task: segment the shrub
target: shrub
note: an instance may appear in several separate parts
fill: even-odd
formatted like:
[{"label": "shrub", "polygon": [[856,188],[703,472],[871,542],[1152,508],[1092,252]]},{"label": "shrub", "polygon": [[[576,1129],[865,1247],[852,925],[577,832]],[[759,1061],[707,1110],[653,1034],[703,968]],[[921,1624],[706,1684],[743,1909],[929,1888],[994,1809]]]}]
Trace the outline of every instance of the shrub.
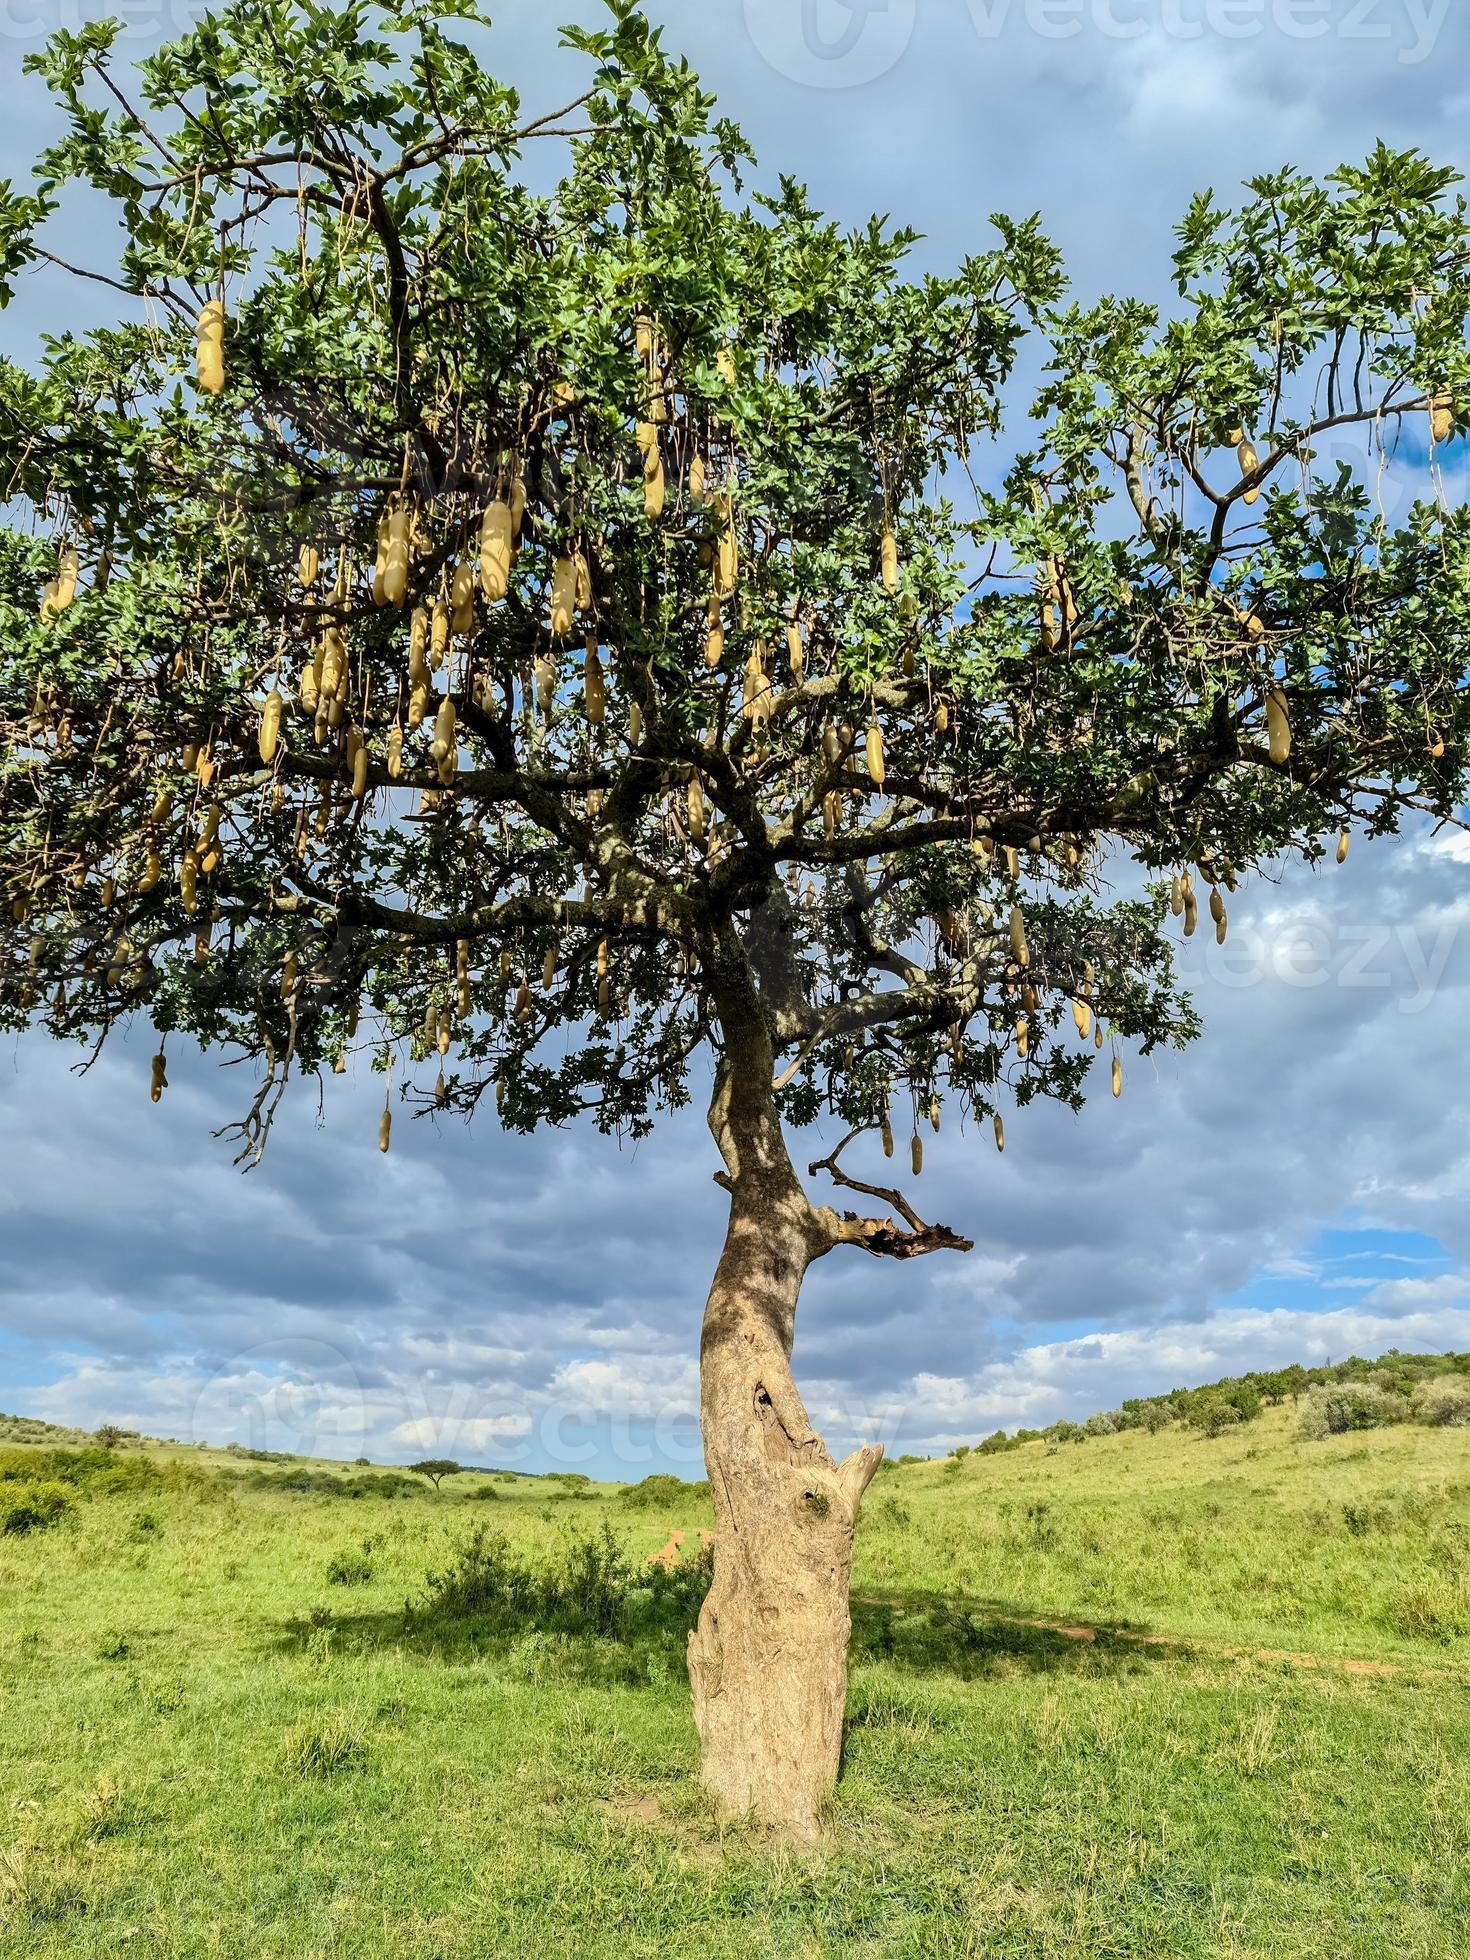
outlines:
[{"label": "shrub", "polygon": [[72,1496],[64,1485],[57,1481],[16,1483],[0,1490],[0,1535],[24,1535],[49,1528],[58,1523],[71,1507]]},{"label": "shrub", "polygon": [[1004,1430],[999,1430],[986,1437],[977,1447],[977,1454],[989,1455],[1007,1452],[1017,1447],[1018,1443],[1012,1441]]},{"label": "shrub", "polygon": [[528,1565],[506,1540],[479,1524],[455,1550],[453,1561],[445,1570],[427,1575],[425,1600],[407,1612],[410,1626],[453,1620],[474,1620],[501,1634],[519,1634],[527,1629],[612,1640],[628,1640],[641,1624],[674,1618],[687,1627],[697,1613],[709,1584],[710,1566],[706,1560],[687,1561],[672,1569],[634,1566],[608,1526],[595,1538],[573,1540],[557,1562],[542,1566]]},{"label": "shrub", "polygon": [[1423,1382],[1415,1393],[1412,1405],[1414,1421],[1435,1427],[1458,1427],[1470,1424],[1470,1381],[1459,1375],[1449,1375]]},{"label": "shrub", "polygon": [[1141,1424],[1150,1435],[1156,1435],[1171,1425],[1174,1419],[1174,1412],[1170,1406],[1162,1402],[1148,1402],[1141,1412]]},{"label": "shrub", "polygon": [[1215,1438],[1242,1420],[1241,1410],[1234,1404],[1221,1395],[1207,1394],[1192,1399],[1188,1409],[1186,1419],[1190,1426],[1200,1429],[1207,1438]]},{"label": "shrub", "polygon": [[1044,1439],[1053,1444],[1068,1443],[1082,1444],[1087,1440],[1087,1431],[1083,1426],[1069,1420],[1063,1419],[1053,1424],[1042,1432]]},{"label": "shrub", "polygon": [[371,1584],[374,1574],[372,1555],[375,1541],[366,1539],[360,1549],[340,1551],[333,1556],[327,1567],[327,1582],[334,1585],[353,1586]]},{"label": "shrub", "polygon": [[623,1491],[621,1501],[631,1507],[639,1509],[667,1509],[698,1498],[707,1497],[709,1489],[708,1483],[689,1484],[670,1474],[655,1474],[645,1478],[638,1484]]},{"label": "shrub", "polygon": [[1120,1418],[1112,1412],[1096,1412],[1088,1417],[1084,1426],[1087,1434],[1093,1437],[1107,1436],[1118,1433],[1122,1426]]},{"label": "shrub", "polygon": [[1321,1440],[1328,1436],[1371,1429],[1406,1420],[1409,1404],[1369,1383],[1345,1381],[1312,1387],[1302,1402],[1299,1433],[1308,1440]]}]

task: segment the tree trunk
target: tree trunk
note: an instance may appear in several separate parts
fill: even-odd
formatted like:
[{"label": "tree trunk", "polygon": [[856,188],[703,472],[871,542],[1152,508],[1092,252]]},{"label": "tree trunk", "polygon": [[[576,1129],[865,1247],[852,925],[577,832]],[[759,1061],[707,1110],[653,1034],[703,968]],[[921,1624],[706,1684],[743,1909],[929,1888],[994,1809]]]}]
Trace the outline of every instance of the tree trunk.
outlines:
[{"label": "tree trunk", "polygon": [[758,1034],[752,1043],[728,1046],[709,1120],[727,1166],[731,1205],[727,1239],[708,1302],[701,1348],[701,1420],[716,1521],[714,1581],[688,1648],[694,1712],[702,1743],[704,1784],[728,1817],[752,1817],[798,1840],[812,1840],[838,1772],[845,1699],[853,1532],[862,1493],[882,1458],[881,1448],[864,1448],[838,1467],[812,1427],[790,1371],[796,1304],[806,1268],[835,1243],[835,1217],[811,1207],[790,1163],[770,1089],[769,1044]]}]

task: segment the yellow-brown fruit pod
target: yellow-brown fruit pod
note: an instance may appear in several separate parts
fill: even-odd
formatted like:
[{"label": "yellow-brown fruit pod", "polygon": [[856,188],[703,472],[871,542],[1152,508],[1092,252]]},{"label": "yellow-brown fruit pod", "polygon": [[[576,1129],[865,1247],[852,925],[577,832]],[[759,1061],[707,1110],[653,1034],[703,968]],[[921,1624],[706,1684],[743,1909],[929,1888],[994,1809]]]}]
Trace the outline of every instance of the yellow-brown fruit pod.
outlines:
[{"label": "yellow-brown fruit pod", "polygon": [[700,777],[696,774],[691,776],[687,791],[688,826],[691,838],[696,845],[703,845],[706,833],[706,815],[704,794]]},{"label": "yellow-brown fruit pod", "polygon": [[1219,889],[1215,888],[1211,891],[1210,910],[1216,929],[1217,944],[1224,946],[1228,935],[1228,913],[1223,896]]},{"label": "yellow-brown fruit pod", "polygon": [[509,494],[509,504],[512,517],[513,533],[516,538],[520,536],[529,499],[527,486],[523,478],[517,476],[512,482]]},{"label": "yellow-brown fruit pod", "polygon": [[916,1132],[912,1138],[911,1147],[911,1167],[912,1175],[916,1178],[922,1175],[924,1160],[924,1151],[922,1139]]},{"label": "yellow-brown fruit pod", "polygon": [[199,859],[191,848],[184,853],[180,869],[180,897],[185,913],[191,915],[197,910],[198,894]]},{"label": "yellow-brown fruit pod", "polygon": [[643,730],[643,715],[641,705],[635,700],[630,703],[629,712],[629,744],[632,749],[636,749],[642,744]]},{"label": "yellow-brown fruit pod", "polygon": [[369,768],[369,752],[365,742],[360,741],[353,756],[352,771],[352,795],[355,800],[361,801],[367,792]]},{"label": "yellow-brown fruit pod", "polygon": [[315,658],[305,663],[298,686],[298,699],[303,709],[314,714],[319,700],[318,662]]},{"label": "yellow-brown fruit pod", "polygon": [[387,737],[387,765],[390,778],[397,780],[402,776],[403,762],[402,757],[404,738],[404,730],[396,720]]},{"label": "yellow-brown fruit pod", "polygon": [[57,575],[46,583],[41,604],[41,616],[43,620],[53,619],[68,609],[75,599],[80,567],[78,554],[74,548],[66,547],[59,554]]},{"label": "yellow-brown fruit pod", "polygon": [[936,704],[934,712],[934,725],[936,734],[942,736],[948,732],[950,721],[950,712],[948,704],[945,700],[941,699]]},{"label": "yellow-brown fruit pod", "polygon": [[897,539],[890,525],[884,528],[880,549],[882,582],[888,593],[896,593],[899,581],[899,557]]},{"label": "yellow-brown fruit pod", "polygon": [[298,956],[293,949],[287,953],[283,965],[280,989],[283,998],[289,1000],[297,991],[299,976]]},{"label": "yellow-brown fruit pod", "polygon": [[[106,877],[100,889],[100,903],[104,909],[110,908],[114,902],[117,888],[115,879],[111,877]],[[19,919],[24,917],[24,911],[19,911],[14,914]],[[24,901],[16,900],[16,905],[23,905]]]},{"label": "yellow-brown fruit pod", "polygon": [[1092,1009],[1090,1003],[1081,998],[1073,1001],[1073,1018],[1079,1037],[1085,1042],[1090,1038],[1092,1031]]},{"label": "yellow-brown fruit pod", "polygon": [[210,300],[201,310],[196,323],[196,370],[199,385],[204,392],[217,396],[223,391],[225,377],[223,344],[225,321],[225,310],[222,301]]},{"label": "yellow-brown fruit pod", "polygon": [[320,575],[320,557],[317,548],[308,542],[302,545],[299,553],[297,571],[298,581],[302,588],[308,590],[314,587]]},{"label": "yellow-brown fruit pod", "polygon": [[895,1142],[890,1120],[885,1113],[881,1125],[881,1137],[885,1158],[891,1159],[895,1152]]},{"label": "yellow-brown fruit pod", "polygon": [[431,753],[435,762],[441,765],[455,756],[457,746],[457,715],[453,699],[447,696],[441,701],[436,715]]},{"label": "yellow-brown fruit pod", "polygon": [[786,627],[786,638],[788,661],[794,683],[800,683],[805,669],[805,645],[799,624],[794,621]]},{"label": "yellow-brown fruit pod", "polygon": [[1172,915],[1177,918],[1182,917],[1185,907],[1185,890],[1183,878],[1176,874],[1171,881],[1170,902],[1170,910]]},{"label": "yellow-brown fruit pod", "polygon": [[507,984],[512,975],[513,967],[513,959],[509,949],[502,949],[499,959],[499,972],[501,985]]},{"label": "yellow-brown fruit pod", "polygon": [[867,772],[880,792],[886,782],[886,759],[883,735],[879,725],[875,719],[868,727],[865,745]]},{"label": "yellow-brown fruit pod", "polygon": [[430,629],[430,614],[422,607],[418,607],[411,616],[409,638],[409,678],[411,684],[416,685],[428,678],[430,671],[428,652]]},{"label": "yellow-brown fruit pod", "polygon": [[147,854],[144,870],[139,879],[137,887],[138,894],[145,894],[154,890],[161,881],[163,870],[162,859],[156,849],[150,849]]},{"label": "yellow-brown fruit pod", "polygon": [[1430,407],[1432,439],[1437,446],[1449,441],[1454,425],[1454,409],[1453,398],[1448,395],[1439,395],[1432,398]]},{"label": "yellow-brown fruit pod", "polygon": [[757,642],[749,657],[744,671],[742,713],[754,725],[762,725],[769,719],[771,690],[765,662],[765,648],[763,643]]},{"label": "yellow-brown fruit pod", "polygon": [[1236,446],[1238,463],[1242,477],[1250,475],[1259,465],[1259,455],[1253,443],[1242,434]]},{"label": "yellow-brown fruit pod", "polygon": [[704,458],[701,454],[696,454],[690,465],[688,481],[688,492],[691,502],[696,505],[703,505],[707,496],[707,470]]},{"label": "yellow-brown fruit pod", "polygon": [[1428,751],[1432,759],[1438,760],[1443,758],[1446,746],[1443,738],[1437,731],[1431,730],[1428,745]]},{"label": "yellow-brown fruit pod", "polygon": [[1006,869],[1006,874],[1009,880],[1014,883],[1019,876],[1020,864],[1019,850],[1015,847],[1007,844],[1003,852]]},{"label": "yellow-brown fruit pod", "polygon": [[416,730],[421,727],[426,716],[430,697],[430,692],[427,680],[413,687],[410,692],[407,717],[409,729]]},{"label": "yellow-brown fruit pod", "polygon": [[1029,1058],[1030,1044],[1030,1035],[1029,1020],[1025,1015],[1018,1019],[1016,1030],[1016,1048],[1019,1059],[1025,1061]]},{"label": "yellow-brown fruit pod", "polygon": [[1122,1097],[1124,1085],[1124,1073],[1121,1058],[1115,1055],[1112,1062],[1111,1081],[1112,1093],[1115,1099]]},{"label": "yellow-brown fruit pod", "polygon": [[1020,906],[1012,906],[1009,916],[1008,927],[1009,942],[1014,959],[1023,968],[1029,967],[1030,953],[1023,912]]},{"label": "yellow-brown fruit pod", "polygon": [[482,517],[480,539],[480,579],[482,592],[489,603],[500,603],[507,596],[513,559],[515,523],[510,505],[498,499],[489,505]]},{"label": "yellow-brown fruit pod", "polygon": [[383,591],[386,604],[391,607],[401,607],[406,600],[412,524],[412,511],[406,502],[397,501],[390,512],[387,529]]},{"label": "yellow-brown fruit pod", "polygon": [[432,665],[436,671],[441,668],[446,657],[453,623],[453,618],[449,604],[441,597],[435,604],[432,612],[430,626],[430,656]]},{"label": "yellow-brown fruit pod", "polygon": [[262,763],[267,767],[271,766],[277,753],[284,705],[283,699],[278,689],[273,688],[267,699],[263,710],[258,739],[258,750]]},{"label": "yellow-brown fruit pod", "polygon": [[1336,852],[1336,861],[1339,866],[1343,865],[1348,861],[1351,845],[1351,834],[1349,828],[1345,827],[1340,831]]},{"label": "yellow-brown fruit pod", "polygon": [[1183,929],[1185,938],[1192,938],[1197,930],[1199,915],[1198,901],[1191,880],[1186,878],[1184,896]]},{"label": "yellow-brown fruit pod", "polygon": [[604,725],[606,713],[606,688],[596,637],[589,636],[586,647],[584,670],[584,712],[589,726],[598,727]]},{"label": "yellow-brown fruit pod", "polygon": [[997,1149],[999,1153],[1003,1154],[1006,1147],[1006,1141],[1004,1121],[1000,1113],[996,1112],[993,1119],[993,1125]]},{"label": "yellow-brown fruit pod", "polygon": [[150,1091],[151,1101],[155,1104],[159,1103],[168,1086],[166,1068],[166,1057],[162,1052],[152,1058]]},{"label": "yellow-brown fruit pod", "polygon": [[475,630],[475,609],[476,571],[469,561],[465,560],[456,567],[451,588],[451,627],[456,635],[469,635]]},{"label": "yellow-brown fruit pod", "polygon": [[576,558],[564,555],[556,561],[553,573],[550,604],[550,626],[553,639],[564,640],[571,636],[574,624],[578,573]]},{"label": "yellow-brown fruit pod", "polygon": [[720,598],[718,592],[711,594],[708,610],[708,621],[705,654],[706,666],[712,670],[719,667],[723,660],[725,647],[725,638]]},{"label": "yellow-brown fruit pod", "polygon": [[318,679],[318,693],[321,700],[330,702],[340,694],[346,673],[346,646],[341,630],[335,626],[327,627],[323,637],[321,669]]},{"label": "yellow-brown fruit pod", "polygon": [[667,497],[666,476],[660,448],[656,442],[643,453],[643,484],[645,517],[652,522],[658,522],[664,514]]},{"label": "yellow-brown fruit pod", "polygon": [[514,1017],[519,1023],[529,1018],[532,1008],[532,997],[528,979],[522,976],[514,1007]]},{"label": "yellow-brown fruit pod", "polygon": [[1287,699],[1282,689],[1276,687],[1267,698],[1267,726],[1270,757],[1273,764],[1283,766],[1290,760],[1293,750],[1293,736],[1289,716]]},{"label": "yellow-brown fruit pod", "polygon": [[557,975],[558,957],[558,948],[554,942],[547,950],[544,961],[542,977],[544,990],[549,991],[554,987]]},{"label": "yellow-brown fruit pod", "polygon": [[718,529],[718,538],[716,591],[721,598],[732,596],[738,584],[739,557],[738,538],[735,526],[733,503],[728,494],[721,494],[714,499],[713,510]]},{"label": "yellow-brown fruit pod", "polygon": [[381,1153],[386,1154],[390,1151],[392,1123],[392,1116],[391,1111],[385,1108],[380,1119],[378,1135],[378,1146]]},{"label": "yellow-brown fruit pod", "polygon": [[829,841],[836,837],[840,812],[840,799],[836,791],[830,791],[824,795],[822,802],[824,829],[825,836]]},{"label": "yellow-brown fruit pod", "polygon": [[375,557],[372,587],[372,602],[375,607],[383,607],[387,604],[386,587],[389,517],[386,511],[379,516],[375,537]]}]

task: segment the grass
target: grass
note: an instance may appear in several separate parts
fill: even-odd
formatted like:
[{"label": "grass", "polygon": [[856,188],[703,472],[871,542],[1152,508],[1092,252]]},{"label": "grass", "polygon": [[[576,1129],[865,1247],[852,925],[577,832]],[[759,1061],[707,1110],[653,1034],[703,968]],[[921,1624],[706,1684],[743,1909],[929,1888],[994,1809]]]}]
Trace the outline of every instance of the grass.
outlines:
[{"label": "grass", "polygon": [[1470,1912],[1470,1450],[1465,1433],[1394,1428],[1307,1445],[1274,1413],[1212,1443],[1178,1429],[881,1472],[860,1528],[848,1750],[826,1845],[801,1855],[713,1822],[701,1799],[680,1654],[697,1581],[649,1579],[643,1563],[671,1532],[710,1523],[697,1492],[652,1509],[546,1482],[463,1479],[439,1496],[352,1499],[247,1487],[227,1457],[150,1448],[157,1484],[81,1497],[57,1524],[0,1540],[0,1951],[30,1955],[305,1956],[807,1956],[1172,1956],[1465,1960]]}]

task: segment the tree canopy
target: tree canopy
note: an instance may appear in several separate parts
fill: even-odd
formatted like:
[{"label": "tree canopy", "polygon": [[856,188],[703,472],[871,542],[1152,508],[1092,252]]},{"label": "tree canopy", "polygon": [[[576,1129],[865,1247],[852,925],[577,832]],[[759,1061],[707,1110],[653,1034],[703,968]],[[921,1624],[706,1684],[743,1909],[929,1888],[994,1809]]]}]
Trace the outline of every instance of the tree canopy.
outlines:
[{"label": "tree canopy", "polygon": [[[1319,183],[1288,169],[1256,179],[1237,210],[1198,198],[1179,229],[1174,316],[1126,297],[1077,304],[1037,220],[994,219],[989,244],[947,278],[915,270],[916,234],[883,222],[844,230],[787,178],[764,190],[742,137],[629,0],[598,31],[565,30],[589,64],[586,92],[553,114],[495,83],[465,40],[482,18],[472,0],[230,4],[121,77],[108,24],[60,34],[32,62],[68,116],[31,187],[0,196],[0,298],[34,265],[65,262],[69,189],[101,191],[122,223],[116,267],[75,267],[118,323],[48,336],[32,364],[0,363],[8,522],[0,537],[1,1019],[95,1044],[123,1016],[257,1061],[258,1092],[237,1133],[243,1158],[258,1156],[286,1081],[371,1057],[395,1105],[473,1112],[487,1097],[511,1130],[580,1117],[636,1135],[686,1098],[694,1057],[754,1024],[784,1118],[913,1139],[947,1107],[995,1125],[1040,1095],[1080,1107],[1110,1038],[1152,1048],[1198,1032],[1174,959],[1206,903],[1221,937],[1239,883],[1292,848],[1315,858],[1418,813],[1456,822],[1466,783],[1470,522],[1440,494],[1434,460],[1470,406],[1468,225],[1453,173],[1385,149]],[[1371,473],[1317,453],[1345,429],[1423,469],[1423,496],[1390,524]],[[899,1255],[957,1241],[898,1201],[904,1227],[864,1227],[858,1242]],[[546,195],[523,181],[530,146],[556,146],[565,170]],[[1020,363],[1041,378],[1029,415],[1013,399]]]}]

